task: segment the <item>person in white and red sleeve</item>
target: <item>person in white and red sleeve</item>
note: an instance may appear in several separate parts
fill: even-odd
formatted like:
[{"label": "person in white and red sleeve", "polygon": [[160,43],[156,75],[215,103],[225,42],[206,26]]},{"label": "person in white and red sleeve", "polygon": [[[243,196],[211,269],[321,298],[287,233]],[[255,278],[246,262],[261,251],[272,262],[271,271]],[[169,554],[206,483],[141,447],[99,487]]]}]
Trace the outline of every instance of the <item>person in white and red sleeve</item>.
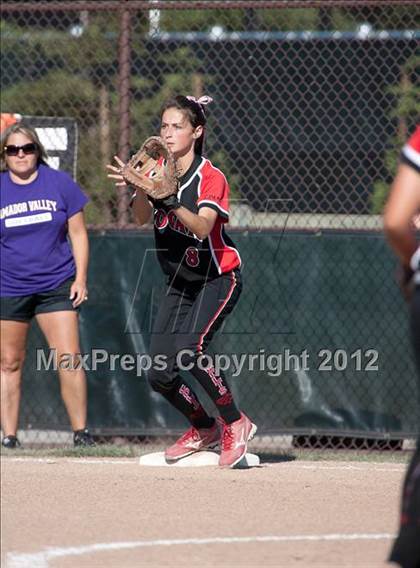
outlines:
[{"label": "person in white and red sleeve", "polygon": [[[385,211],[384,220],[385,232],[390,244],[401,262],[401,284],[404,295],[410,307],[410,315],[411,335],[419,381],[418,419],[420,419],[420,247],[417,242],[413,220],[420,211],[420,125],[418,125],[414,133],[402,149],[399,166]],[[408,468],[403,486],[399,534],[393,545],[389,560],[405,568],[420,567],[420,435],[417,441],[417,448]]]},{"label": "person in white and red sleeve", "polygon": [[[205,106],[213,99],[205,96],[199,99],[189,96],[177,96],[165,103],[161,111],[160,135],[165,141],[176,159],[180,174],[178,194],[162,200],[151,200],[140,190],[133,197],[132,206],[137,222],[141,225],[148,223],[153,216],[157,254],[161,267],[167,277],[168,289],[161,302],[152,333],[150,353],[154,361],[160,354],[165,356],[165,369],[150,368],[148,379],[153,389],[160,393],[190,421],[190,429],[165,452],[166,459],[173,462],[198,451],[221,445],[220,467],[234,467],[247,452],[247,442],[255,435],[256,427],[246,415],[239,410],[225,377],[211,365],[200,364],[213,337],[237,303],[242,289],[241,260],[238,250],[224,228],[229,218],[229,186],[224,174],[202,155],[206,121]],[[211,398],[220,416],[217,421],[206,412],[193,391],[180,375],[178,355],[185,352],[181,364],[186,366]],[[124,182],[118,168],[109,165],[109,177],[117,180],[117,185],[123,186]],[[124,163],[116,157],[120,166]],[[221,424],[221,434],[217,422]]]}]

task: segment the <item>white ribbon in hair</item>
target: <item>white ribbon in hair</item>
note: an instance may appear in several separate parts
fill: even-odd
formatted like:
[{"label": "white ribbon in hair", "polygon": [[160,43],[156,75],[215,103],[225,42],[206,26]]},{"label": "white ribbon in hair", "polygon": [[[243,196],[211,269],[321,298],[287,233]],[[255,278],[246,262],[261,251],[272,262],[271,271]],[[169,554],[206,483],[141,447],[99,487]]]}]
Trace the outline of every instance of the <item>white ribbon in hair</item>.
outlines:
[{"label": "white ribbon in hair", "polygon": [[212,97],[208,96],[205,95],[197,99],[196,97],[192,96],[186,96],[187,99],[201,105],[207,105],[214,101]]}]

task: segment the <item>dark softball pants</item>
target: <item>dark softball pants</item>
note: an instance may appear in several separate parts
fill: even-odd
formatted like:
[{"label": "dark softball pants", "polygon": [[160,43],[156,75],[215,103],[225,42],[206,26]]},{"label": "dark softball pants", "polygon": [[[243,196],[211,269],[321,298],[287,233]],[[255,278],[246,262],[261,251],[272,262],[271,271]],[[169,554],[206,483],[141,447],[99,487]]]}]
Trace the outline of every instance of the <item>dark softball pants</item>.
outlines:
[{"label": "dark softball pants", "polygon": [[[420,564],[420,447],[420,434],[417,440],[417,449],[408,467],[403,486],[401,518],[399,531],[399,535],[393,545],[390,557],[390,561],[397,563],[403,568],[418,568]],[[411,336],[416,364],[418,381],[417,383],[418,391],[417,395],[419,414],[420,416],[420,286],[416,286],[411,303]]]},{"label": "dark softball pants", "polygon": [[170,285],[161,303],[154,325],[151,338],[150,353],[153,361],[159,355],[165,355],[166,368],[162,371],[152,367],[147,374],[151,387],[162,394],[183,413],[188,417],[188,412],[182,409],[174,398],[178,396],[173,391],[185,392],[185,386],[181,388],[181,382],[177,360],[177,354],[182,351],[189,350],[182,355],[182,366],[187,365],[193,375],[201,384],[218,408],[223,418],[231,422],[241,417],[235,405],[229,388],[223,376],[215,374],[211,367],[206,373],[196,365],[200,355],[205,355],[210,342],[238,301],[242,289],[241,274],[237,269],[206,282],[192,285]]}]

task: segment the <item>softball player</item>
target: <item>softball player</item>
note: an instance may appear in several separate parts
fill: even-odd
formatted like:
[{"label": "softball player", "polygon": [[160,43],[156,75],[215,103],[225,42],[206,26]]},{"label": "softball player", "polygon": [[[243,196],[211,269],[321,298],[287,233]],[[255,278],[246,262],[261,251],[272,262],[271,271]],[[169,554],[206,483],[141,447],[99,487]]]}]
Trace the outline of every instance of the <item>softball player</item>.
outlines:
[{"label": "softball player", "polygon": [[[402,263],[402,284],[404,295],[410,304],[411,326],[411,333],[418,374],[420,380],[420,247],[416,242],[413,224],[413,217],[420,212],[420,124],[417,129],[402,150],[400,163],[387,206],[384,219],[386,233],[390,243]],[[399,534],[394,544],[389,560],[407,568],[420,567],[420,435],[417,442],[417,449],[408,468],[403,488],[401,517]],[[420,415],[420,399],[417,413]]]},{"label": "softball player", "polygon": [[[153,215],[158,260],[167,278],[168,288],[159,308],[152,335],[150,350],[153,360],[158,355],[165,355],[166,366],[164,370],[150,369],[149,380],[153,389],[161,394],[188,419],[191,425],[187,432],[165,451],[167,461],[175,461],[200,450],[212,448],[221,443],[220,466],[232,467],[242,459],[247,449],[247,443],[256,432],[256,426],[238,408],[225,377],[203,358],[214,335],[238,301],[242,287],[240,254],[224,229],[229,217],[229,186],[224,174],[202,155],[206,120],[204,106],[212,101],[208,96],[197,100],[193,97],[178,96],[165,103],[161,112],[160,134],[174,155],[181,172],[178,195],[162,201],[151,202],[142,191],[137,191],[132,203],[134,215],[140,225],[148,223]],[[183,368],[188,367],[213,401],[220,415],[221,433],[215,419],[208,415],[190,386],[180,376],[178,367],[182,364]],[[108,166],[111,172],[108,176],[117,180],[117,185],[124,184],[118,168]],[[116,158],[120,167],[125,164]]]}]

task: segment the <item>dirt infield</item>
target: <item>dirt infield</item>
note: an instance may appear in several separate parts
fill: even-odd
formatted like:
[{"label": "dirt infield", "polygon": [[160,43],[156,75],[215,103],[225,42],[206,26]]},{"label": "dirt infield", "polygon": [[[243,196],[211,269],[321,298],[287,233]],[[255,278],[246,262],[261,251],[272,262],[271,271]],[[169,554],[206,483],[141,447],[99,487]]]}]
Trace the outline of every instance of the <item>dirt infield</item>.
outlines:
[{"label": "dirt infield", "polygon": [[220,470],[215,467],[175,469],[169,468],[140,467],[137,459],[30,458],[2,457],[2,565],[8,568],[60,568],[81,567],[128,568],[142,566],[311,566],[384,567],[393,534],[397,528],[400,488],[406,465],[397,463],[322,462],[293,461],[268,464],[248,470]]}]

